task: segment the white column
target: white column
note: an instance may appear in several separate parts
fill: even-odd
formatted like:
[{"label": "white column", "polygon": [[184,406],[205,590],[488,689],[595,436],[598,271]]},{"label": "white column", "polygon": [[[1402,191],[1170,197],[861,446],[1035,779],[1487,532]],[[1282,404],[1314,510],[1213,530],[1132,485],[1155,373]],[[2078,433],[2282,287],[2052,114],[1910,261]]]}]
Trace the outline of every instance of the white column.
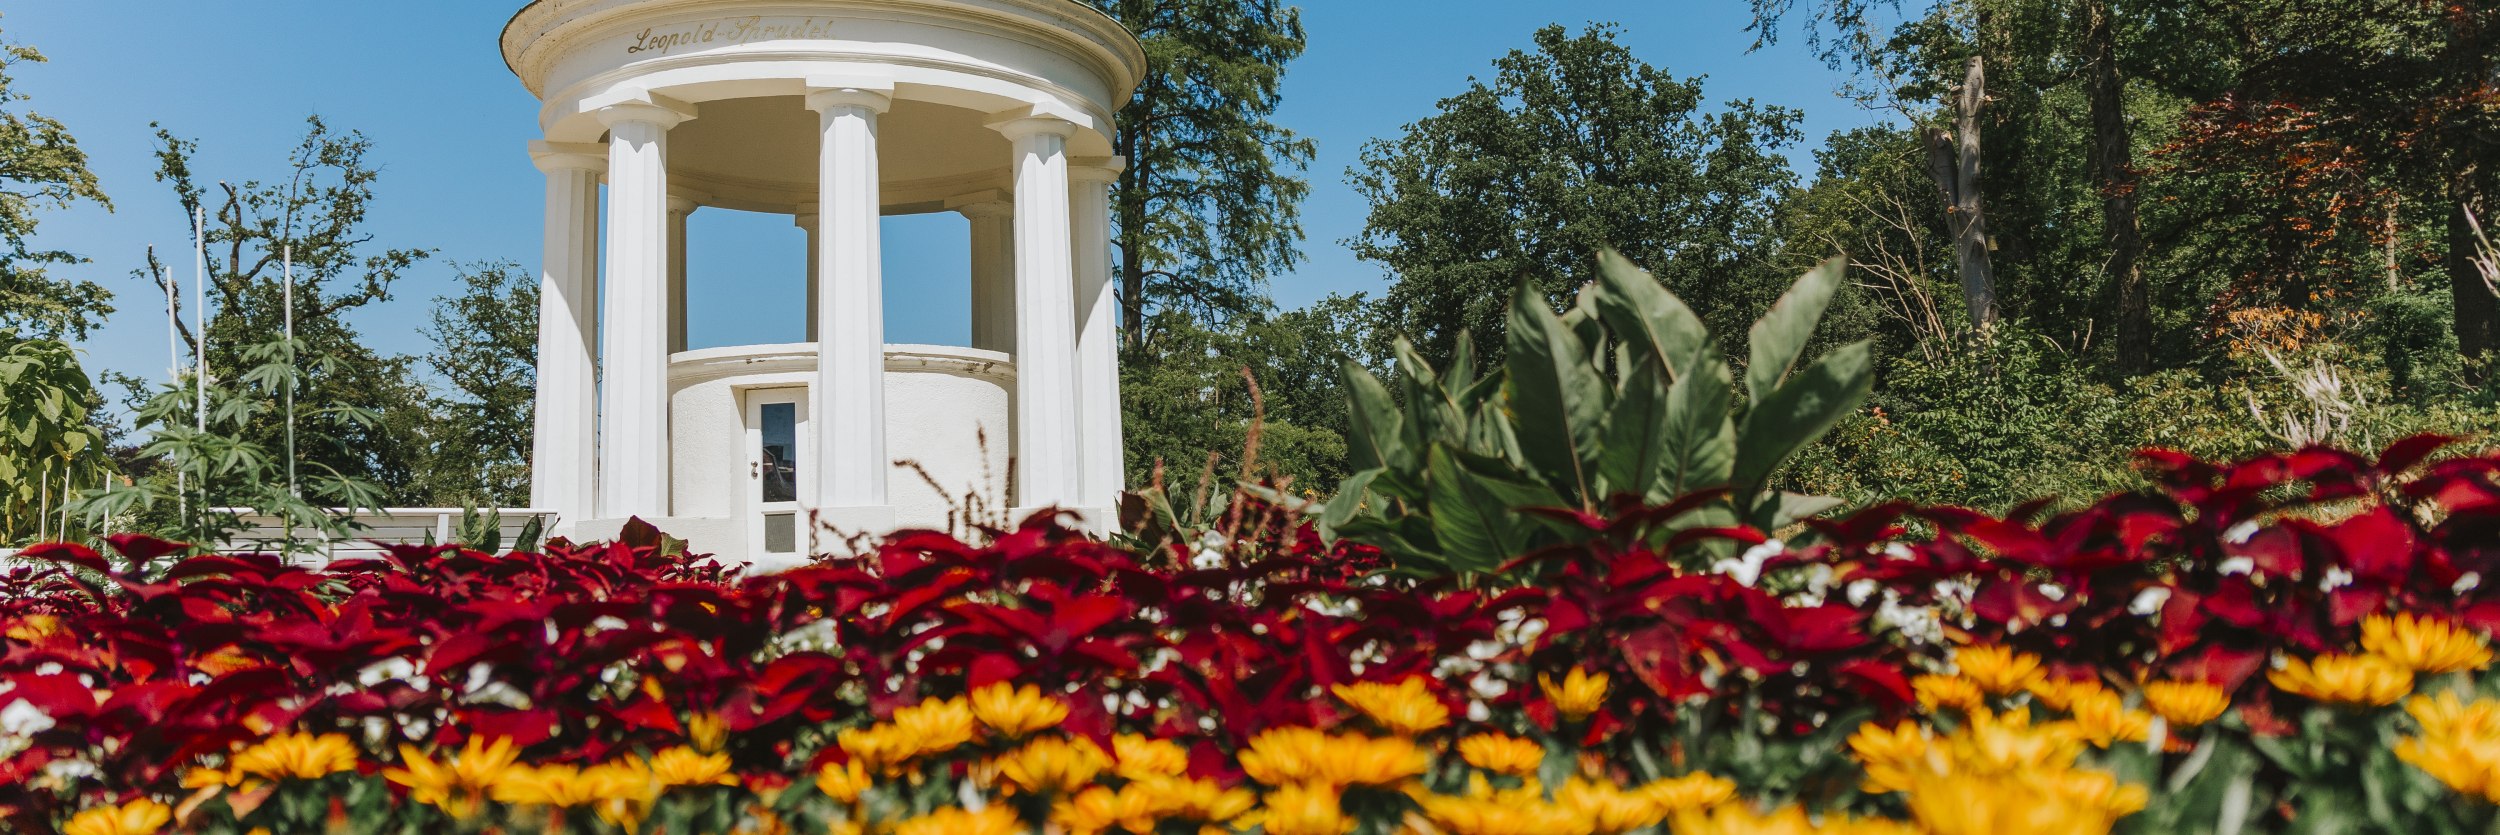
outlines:
[{"label": "white column", "polygon": [[596,479],[597,287],[599,176],[606,166],[603,146],[533,142],[530,148],[533,160],[546,176],[545,232],[541,271],[536,390],[533,429],[531,507],[556,512],[563,523],[579,522],[593,517]]},{"label": "white column", "polygon": [[958,210],[969,219],[971,343],[973,348],[1011,353],[1016,350],[1015,264],[1014,215],[1013,204],[1005,201],[986,201],[964,205]]},{"label": "white column", "polygon": [[690,215],[699,207],[696,201],[685,196],[672,195],[668,200],[668,227],[669,349],[672,354],[687,350],[687,226]]},{"label": "white column", "polygon": [[1053,117],[1030,116],[993,125],[1012,142],[1015,180],[1016,344],[1016,413],[1018,504],[1021,508],[1081,507],[1082,455],[1077,416],[1075,310],[1072,284],[1070,202],[1066,141],[1076,126]]},{"label": "white column", "polygon": [[813,501],[820,520],[842,529],[890,528],[892,511],[888,502],[887,477],[891,467],[885,444],[884,340],[882,314],[878,118],[891,104],[888,90],[841,86],[821,86],[807,97],[807,106],[821,115],[817,250],[821,287],[817,302],[819,367],[811,393],[811,418],[819,460],[815,469]]},{"label": "white column", "polygon": [[1110,189],[1126,166],[1123,158],[1081,160],[1071,168],[1071,212],[1076,339],[1078,415],[1083,460],[1079,503],[1087,508],[1107,509],[1116,507],[1119,494],[1125,489],[1125,467],[1119,386],[1117,309],[1111,276]]},{"label": "white column", "polygon": [[815,203],[800,204],[794,215],[794,225],[803,230],[805,238],[805,342],[815,342],[819,341],[818,308],[820,302],[818,240],[818,215]]},{"label": "white column", "polygon": [[667,277],[670,260],[666,147],[667,131],[690,116],[682,110],[646,103],[628,103],[601,108],[596,115],[610,130],[607,256],[607,282],[602,319],[605,339],[601,407],[599,515],[605,519],[666,517],[669,513],[669,404],[666,378],[669,316]]}]

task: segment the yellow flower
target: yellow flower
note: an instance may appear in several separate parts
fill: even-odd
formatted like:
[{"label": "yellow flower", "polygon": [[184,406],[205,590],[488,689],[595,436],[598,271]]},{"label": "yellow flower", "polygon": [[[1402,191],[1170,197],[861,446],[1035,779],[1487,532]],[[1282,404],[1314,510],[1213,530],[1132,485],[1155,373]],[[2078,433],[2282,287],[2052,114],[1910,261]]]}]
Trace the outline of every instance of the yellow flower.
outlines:
[{"label": "yellow flower", "polygon": [[970,742],[974,734],[976,718],[972,708],[964,696],[946,700],[929,698],[917,706],[898,709],[889,722],[902,739],[911,742],[914,758],[947,753]]},{"label": "yellow flower", "polygon": [[1238,754],[1238,763],[1246,775],[1258,782],[1272,787],[1317,780],[1330,742],[1326,734],[1312,728],[1286,727],[1262,732],[1250,740],[1247,748]]},{"label": "yellow flower", "polygon": [[1355,822],[1343,813],[1338,793],[1334,787],[1304,783],[1281,785],[1266,795],[1259,821],[1263,835],[1344,835],[1353,829]]},{"label": "yellow flower", "polygon": [[1990,695],[2008,696],[2023,692],[2033,684],[2045,679],[2040,658],[1999,645],[1960,648],[1953,655],[1953,661],[1960,676]]},{"label": "yellow flower", "polygon": [[1591,673],[1574,667],[1558,685],[1548,674],[1539,673],[1539,683],[1547,699],[1564,720],[1574,722],[1582,721],[1602,709],[1611,678],[1603,672]]},{"label": "yellow flower", "polygon": [[2097,681],[2089,679],[2044,678],[2030,684],[2028,688],[2034,699],[2043,706],[2062,712],[2069,710],[2074,699],[2094,693],[2105,692],[2107,688]]},{"label": "yellow flower", "polygon": [[2056,727],[2034,727],[2027,712],[1999,714],[1982,711],[1969,714],[1965,727],[1943,740],[1944,760],[1952,770],[1984,774],[2028,773],[2070,767],[2080,755],[2083,743],[2076,733],[2058,731]]},{"label": "yellow flower", "polygon": [[10,639],[31,644],[36,643],[61,631],[59,620],[56,616],[44,614],[27,615],[12,623],[0,634]]},{"label": "yellow flower", "polygon": [[917,741],[909,738],[890,725],[879,724],[868,728],[844,729],[837,734],[837,746],[858,762],[873,770],[886,774],[894,773],[916,756],[918,751]]},{"label": "yellow flower", "polygon": [[1615,832],[1620,830],[1596,830],[1588,819],[1566,803],[1548,803],[1539,798],[1513,802],[1505,800],[1428,795],[1418,799],[1424,815],[1445,835],[1590,835],[1594,832]]},{"label": "yellow flower", "polygon": [[2014,832],[2104,833],[2123,815],[2049,791],[2022,777],[1966,774],[1928,776],[1910,789],[1910,815],[1935,835],[1998,835]]},{"label": "yellow flower", "polygon": [[2500,739],[2489,736],[2435,737],[2402,739],[2392,748],[2397,758],[2419,769],[2461,794],[2491,803],[2500,803]]},{"label": "yellow flower", "polygon": [[1924,728],[1915,722],[1903,721],[1889,729],[1872,722],[1866,723],[1846,741],[1849,747],[1862,763],[1867,773],[1864,790],[1873,793],[1904,791],[1908,788],[1915,769],[1924,767],[1930,744]]},{"label": "yellow flower", "polygon": [[1543,747],[1534,741],[1497,734],[1480,734],[1461,739],[1456,746],[1462,759],[1473,767],[1492,773],[1524,777],[1534,775],[1541,766],[1545,753]]},{"label": "yellow flower", "polygon": [[1134,781],[1123,789],[1123,794],[1136,796],[1160,818],[1214,824],[1233,820],[1249,812],[1258,803],[1255,795],[1244,789],[1228,789],[1214,781],[1173,777],[1150,777]]},{"label": "yellow flower", "polygon": [[891,835],[1022,835],[1025,826],[1012,809],[999,805],[991,805],[978,812],[972,812],[957,808],[944,808],[927,815],[902,821],[895,824]]},{"label": "yellow flower", "polygon": [[1092,741],[1081,739],[1071,740],[1058,737],[1040,737],[1032,740],[1019,749],[1000,757],[997,763],[1001,775],[1008,783],[1024,792],[1035,794],[1063,794],[1075,791],[1092,782],[1099,773],[1110,766],[1109,757]]},{"label": "yellow flower", "polygon": [[2421,728],[2424,737],[2464,736],[2500,737],[2500,701],[2478,699],[2469,703],[2461,700],[2454,692],[2441,692],[2435,696],[2423,695],[2407,700],[2405,709]]},{"label": "yellow flower", "polygon": [[999,682],[976,690],[970,695],[970,709],[980,723],[1008,739],[1017,739],[1058,726],[1068,715],[1068,706],[1059,700],[1044,696],[1038,687],[1030,685],[1019,688],[1006,682]]},{"label": "yellow flower", "polygon": [[1986,705],[1984,692],[1970,679],[1953,676],[1921,675],[1912,679],[1912,687],[1921,706],[1931,712],[1947,708],[1967,712],[1982,710]]},{"label": "yellow flower", "polygon": [[346,736],[339,734],[286,733],[273,736],[234,755],[231,760],[229,771],[236,775],[278,780],[293,779],[317,779],[331,774],[355,769],[357,761],[356,749]]},{"label": "yellow flower", "polygon": [[2361,645],[2368,653],[2386,658],[2415,672],[2433,674],[2483,670],[2491,664],[2494,655],[2479,635],[2448,621],[2401,612],[2395,616],[2373,615],[2362,622]]},{"label": "yellow flower", "polygon": [[1693,772],[1681,776],[1662,779],[1643,786],[1640,790],[1665,813],[1671,814],[1708,808],[1725,803],[1734,797],[1736,787],[1733,781],[1704,772]]},{"label": "yellow flower", "polygon": [[2072,727],[2080,739],[2104,749],[2119,741],[2140,742],[2148,738],[2152,715],[2126,708],[2123,699],[2114,692],[2102,691],[2075,699],[2069,708]]},{"label": "yellow flower", "polygon": [[1422,676],[1410,676],[1395,685],[1367,682],[1336,685],[1331,690],[1336,696],[1384,729],[1402,736],[1415,736],[1448,725],[1450,713],[1440,699],[1432,694]]},{"label": "yellow flower", "polygon": [[2155,681],[2143,686],[2145,706],[2174,727],[2184,728],[2202,725],[2221,716],[2230,706],[2228,693],[2218,685],[2199,681]]},{"label": "yellow flower", "polygon": [[[1617,835],[1653,826],[1663,821],[1670,810],[1658,803],[1656,797],[1645,790],[1626,790],[1611,784],[1589,782],[1574,778],[1568,781],[1555,794],[1554,803],[1586,823],[1582,830],[1597,835]],[[1532,831],[1563,831],[1558,829]]]},{"label": "yellow flower", "polygon": [[724,719],[715,713],[702,713],[691,716],[685,724],[687,741],[697,750],[707,753],[716,753],[725,750],[728,730]]},{"label": "yellow flower", "polygon": [[411,800],[440,809],[456,818],[464,819],[476,812],[479,801],[494,789],[517,755],[509,738],[499,738],[490,745],[481,736],[471,735],[457,756],[444,763],[437,763],[412,746],[399,746],[405,768],[384,769],[383,776],[389,781],[409,789]]},{"label": "yellow flower", "polygon": [[862,793],[873,785],[873,780],[857,759],[846,763],[827,762],[821,767],[815,780],[816,787],[828,797],[844,804],[856,803]]},{"label": "yellow flower", "polygon": [[1154,832],[1160,817],[1149,796],[1141,792],[1131,791],[1133,786],[1117,790],[1099,786],[1090,787],[1054,805],[1051,816],[1052,821],[1072,835],[1094,835],[1115,829],[1135,835],[1143,835]]},{"label": "yellow flower", "polygon": [[62,835],[153,835],[171,820],[172,808],[149,798],[138,798],[121,805],[87,809],[74,816],[61,830]]},{"label": "yellow flower", "polygon": [[680,745],[654,754],[646,765],[656,783],[666,787],[709,785],[734,786],[738,784],[737,778],[729,773],[731,762],[726,754],[704,754]]},{"label": "yellow flower", "polygon": [[1135,780],[1151,776],[1180,776],[1188,770],[1188,755],[1186,750],[1174,742],[1131,734],[1121,734],[1113,737],[1113,754],[1116,761],[1115,772],[1124,778]]},{"label": "yellow flower", "polygon": [[639,831],[641,823],[650,813],[664,787],[656,780],[648,764],[639,758],[629,755],[612,762],[584,769],[583,780],[599,798],[594,810],[599,819],[625,831]]},{"label": "yellow flower", "polygon": [[1818,835],[1829,830],[1815,826],[1800,806],[1787,806],[1766,815],[1756,813],[1742,804],[1725,804],[1704,810],[1691,810],[1675,814],[1668,830],[1678,835]]},{"label": "yellow flower", "polygon": [[2413,672],[2397,663],[2375,655],[2326,655],[2307,662],[2290,658],[2283,667],[2269,672],[2269,681],[2282,690],[2317,701],[2350,706],[2376,707],[2391,704],[2409,693],[2413,685]]},{"label": "yellow flower", "polygon": [[496,801],[508,804],[570,808],[586,806],[617,793],[616,788],[606,784],[617,776],[612,770],[586,769],[570,765],[543,765],[535,767],[516,767],[508,771],[492,788],[491,797]]}]

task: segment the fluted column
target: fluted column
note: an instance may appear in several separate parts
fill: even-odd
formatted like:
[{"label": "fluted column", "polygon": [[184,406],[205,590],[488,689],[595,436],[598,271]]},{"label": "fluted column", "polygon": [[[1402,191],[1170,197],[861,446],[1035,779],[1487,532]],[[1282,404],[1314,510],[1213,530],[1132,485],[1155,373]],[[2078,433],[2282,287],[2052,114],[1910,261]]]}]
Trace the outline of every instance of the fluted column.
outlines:
[{"label": "fluted column", "polygon": [[668,235],[669,353],[687,351],[687,284],[688,243],[687,226],[690,215],[699,208],[695,199],[673,194],[668,200]]},{"label": "fluted column", "polygon": [[1126,166],[1124,158],[1086,159],[1070,168],[1073,284],[1074,301],[1077,307],[1076,327],[1077,394],[1082,456],[1079,505],[1090,508],[1105,509],[1116,507],[1119,494],[1125,489],[1125,467],[1119,382],[1117,310],[1111,276],[1110,189]]},{"label": "fluted column", "polygon": [[692,115],[688,110],[638,102],[601,107],[596,116],[609,129],[608,178],[607,290],[602,318],[605,338],[601,406],[599,515],[607,519],[669,515],[669,426],[667,376],[669,309],[667,276],[670,259],[666,139],[669,130]]},{"label": "fluted column", "polygon": [[1029,116],[994,124],[1012,143],[1016,211],[1014,217],[1016,278],[1016,412],[1018,505],[1026,508],[1081,507],[1081,445],[1077,416],[1075,310],[1072,285],[1070,199],[1066,142],[1076,126],[1060,118]]},{"label": "fluted column", "polygon": [[805,341],[813,343],[819,341],[818,312],[820,290],[819,275],[820,259],[817,254],[819,245],[818,232],[818,213],[815,204],[800,204],[794,215],[794,225],[803,231],[805,238]]},{"label": "fluted column", "polygon": [[807,106],[821,115],[817,250],[821,287],[817,303],[819,366],[811,397],[811,421],[821,462],[815,468],[813,501],[821,520],[841,528],[883,528],[892,525],[886,478],[891,467],[886,450],[878,121],[891,102],[889,90],[823,85],[808,95]]},{"label": "fluted column", "polygon": [[1016,350],[1015,260],[1013,204],[1003,201],[984,201],[961,206],[959,211],[969,219],[971,344],[973,348],[1011,353]]},{"label": "fluted column", "polygon": [[555,511],[562,522],[576,522],[592,518],[595,513],[597,356],[596,352],[599,177],[607,165],[603,146],[532,142],[532,159],[546,177],[545,229],[540,281],[536,392],[532,452],[531,507]]}]

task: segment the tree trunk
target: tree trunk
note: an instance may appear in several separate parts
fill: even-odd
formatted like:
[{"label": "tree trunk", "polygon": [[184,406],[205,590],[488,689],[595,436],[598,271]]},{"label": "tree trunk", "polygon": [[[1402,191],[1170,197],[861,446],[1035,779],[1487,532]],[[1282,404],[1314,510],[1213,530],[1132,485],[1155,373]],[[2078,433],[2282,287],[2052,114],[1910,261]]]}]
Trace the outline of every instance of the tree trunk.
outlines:
[{"label": "tree trunk", "polygon": [[1966,78],[1954,101],[1955,121],[1954,129],[1932,128],[1926,135],[1931,177],[1935,180],[1954,242],[1961,282],[1974,327],[1985,330],[1999,321],[1980,186],[1981,148],[1977,116],[1985,101],[1984,58],[1974,56],[1969,62]]},{"label": "tree trunk", "polygon": [[2107,273],[2115,284],[2117,300],[2116,355],[2122,373],[2135,376],[2152,370],[2153,342],[2147,283],[2140,266],[2144,247],[2137,202],[2130,133],[2126,120],[2123,79],[2117,63],[2114,21],[2106,0],[2085,0],[2081,9],[2085,19],[2085,48],[2089,63],[2088,93],[2092,138],[2092,163],[2102,202],[2104,232],[2109,250]]},{"label": "tree trunk", "polygon": [[[2447,195],[2450,205],[2445,266],[2454,302],[2454,331],[2468,380],[2480,384],[2500,377],[2500,297],[2478,264],[2480,238],[2473,228],[2477,218],[2487,230],[2491,227],[2497,187],[2493,181],[2500,168],[2494,161],[2500,136],[2478,135],[2477,127],[2491,128],[2475,119],[2458,119],[2444,129]],[[2448,96],[2468,113],[2492,70],[2490,13],[2469,8],[2453,11],[2446,47],[2450,82]]]},{"label": "tree trunk", "polygon": [[1116,198],[1119,220],[1118,241],[1120,250],[1119,287],[1122,345],[1140,345],[1143,337],[1143,312],[1145,293],[1144,239],[1148,233],[1145,206],[1150,194],[1148,183],[1152,171],[1139,152],[1140,140],[1134,127],[1123,125],[1118,132],[1119,153],[1127,160],[1127,166],[1120,176]]}]

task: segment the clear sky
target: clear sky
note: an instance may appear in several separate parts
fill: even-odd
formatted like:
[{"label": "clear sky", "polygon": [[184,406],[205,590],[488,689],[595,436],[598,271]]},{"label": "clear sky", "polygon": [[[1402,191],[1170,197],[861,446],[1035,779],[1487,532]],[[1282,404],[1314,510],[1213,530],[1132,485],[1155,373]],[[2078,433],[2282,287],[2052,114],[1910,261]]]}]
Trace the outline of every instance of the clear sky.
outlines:
[{"label": "clear sky", "polygon": [[[536,103],[502,65],[495,37],[522,0],[225,0],[34,0],[9,5],[0,34],[43,50],[52,63],[19,68],[17,82],[35,109],[66,123],[86,149],[114,206],[45,214],[37,244],[85,254],[93,263],[69,269],[113,289],[119,310],[84,347],[89,368],[162,376],[166,346],[161,302],[149,284],[128,274],[142,262],[144,247],[187,248],[186,223],[167,188],[153,181],[153,120],[202,143],[195,173],[207,180],[276,178],[308,114],[369,135],[385,171],[370,228],[380,246],[436,248],[440,256],[354,322],[380,350],[418,353],[426,344],[416,330],[437,297],[453,290],[450,262],[513,261],[534,269],[540,247],[543,182],[523,151],[535,134]],[[1363,143],[1424,117],[1544,23],[1620,22],[1627,42],[1643,59],[1682,75],[1706,75],[1708,99],[1747,98],[1804,109],[1807,144],[1790,153],[1804,167],[1823,135],[1873,118],[1833,93],[1841,78],[1805,52],[1801,37],[1752,52],[1745,0],[1312,0],[1303,6],[1310,49],[1290,70],[1279,122],[1316,140],[1302,267],[1270,288],[1278,303],[1293,307],[1335,292],[1375,291],[1386,284],[1380,268],[1354,258],[1341,243],[1360,230],[1367,206],[1344,181]],[[690,228],[690,341],[696,346],[800,340],[804,321],[798,304],[770,306],[765,320],[731,319],[731,299],[765,292],[785,298],[803,284],[803,241],[787,218],[705,210]],[[962,219],[948,215],[888,219],[886,276],[961,276],[968,269]],[[964,344],[969,340],[964,289],[888,294],[890,341]]]}]

